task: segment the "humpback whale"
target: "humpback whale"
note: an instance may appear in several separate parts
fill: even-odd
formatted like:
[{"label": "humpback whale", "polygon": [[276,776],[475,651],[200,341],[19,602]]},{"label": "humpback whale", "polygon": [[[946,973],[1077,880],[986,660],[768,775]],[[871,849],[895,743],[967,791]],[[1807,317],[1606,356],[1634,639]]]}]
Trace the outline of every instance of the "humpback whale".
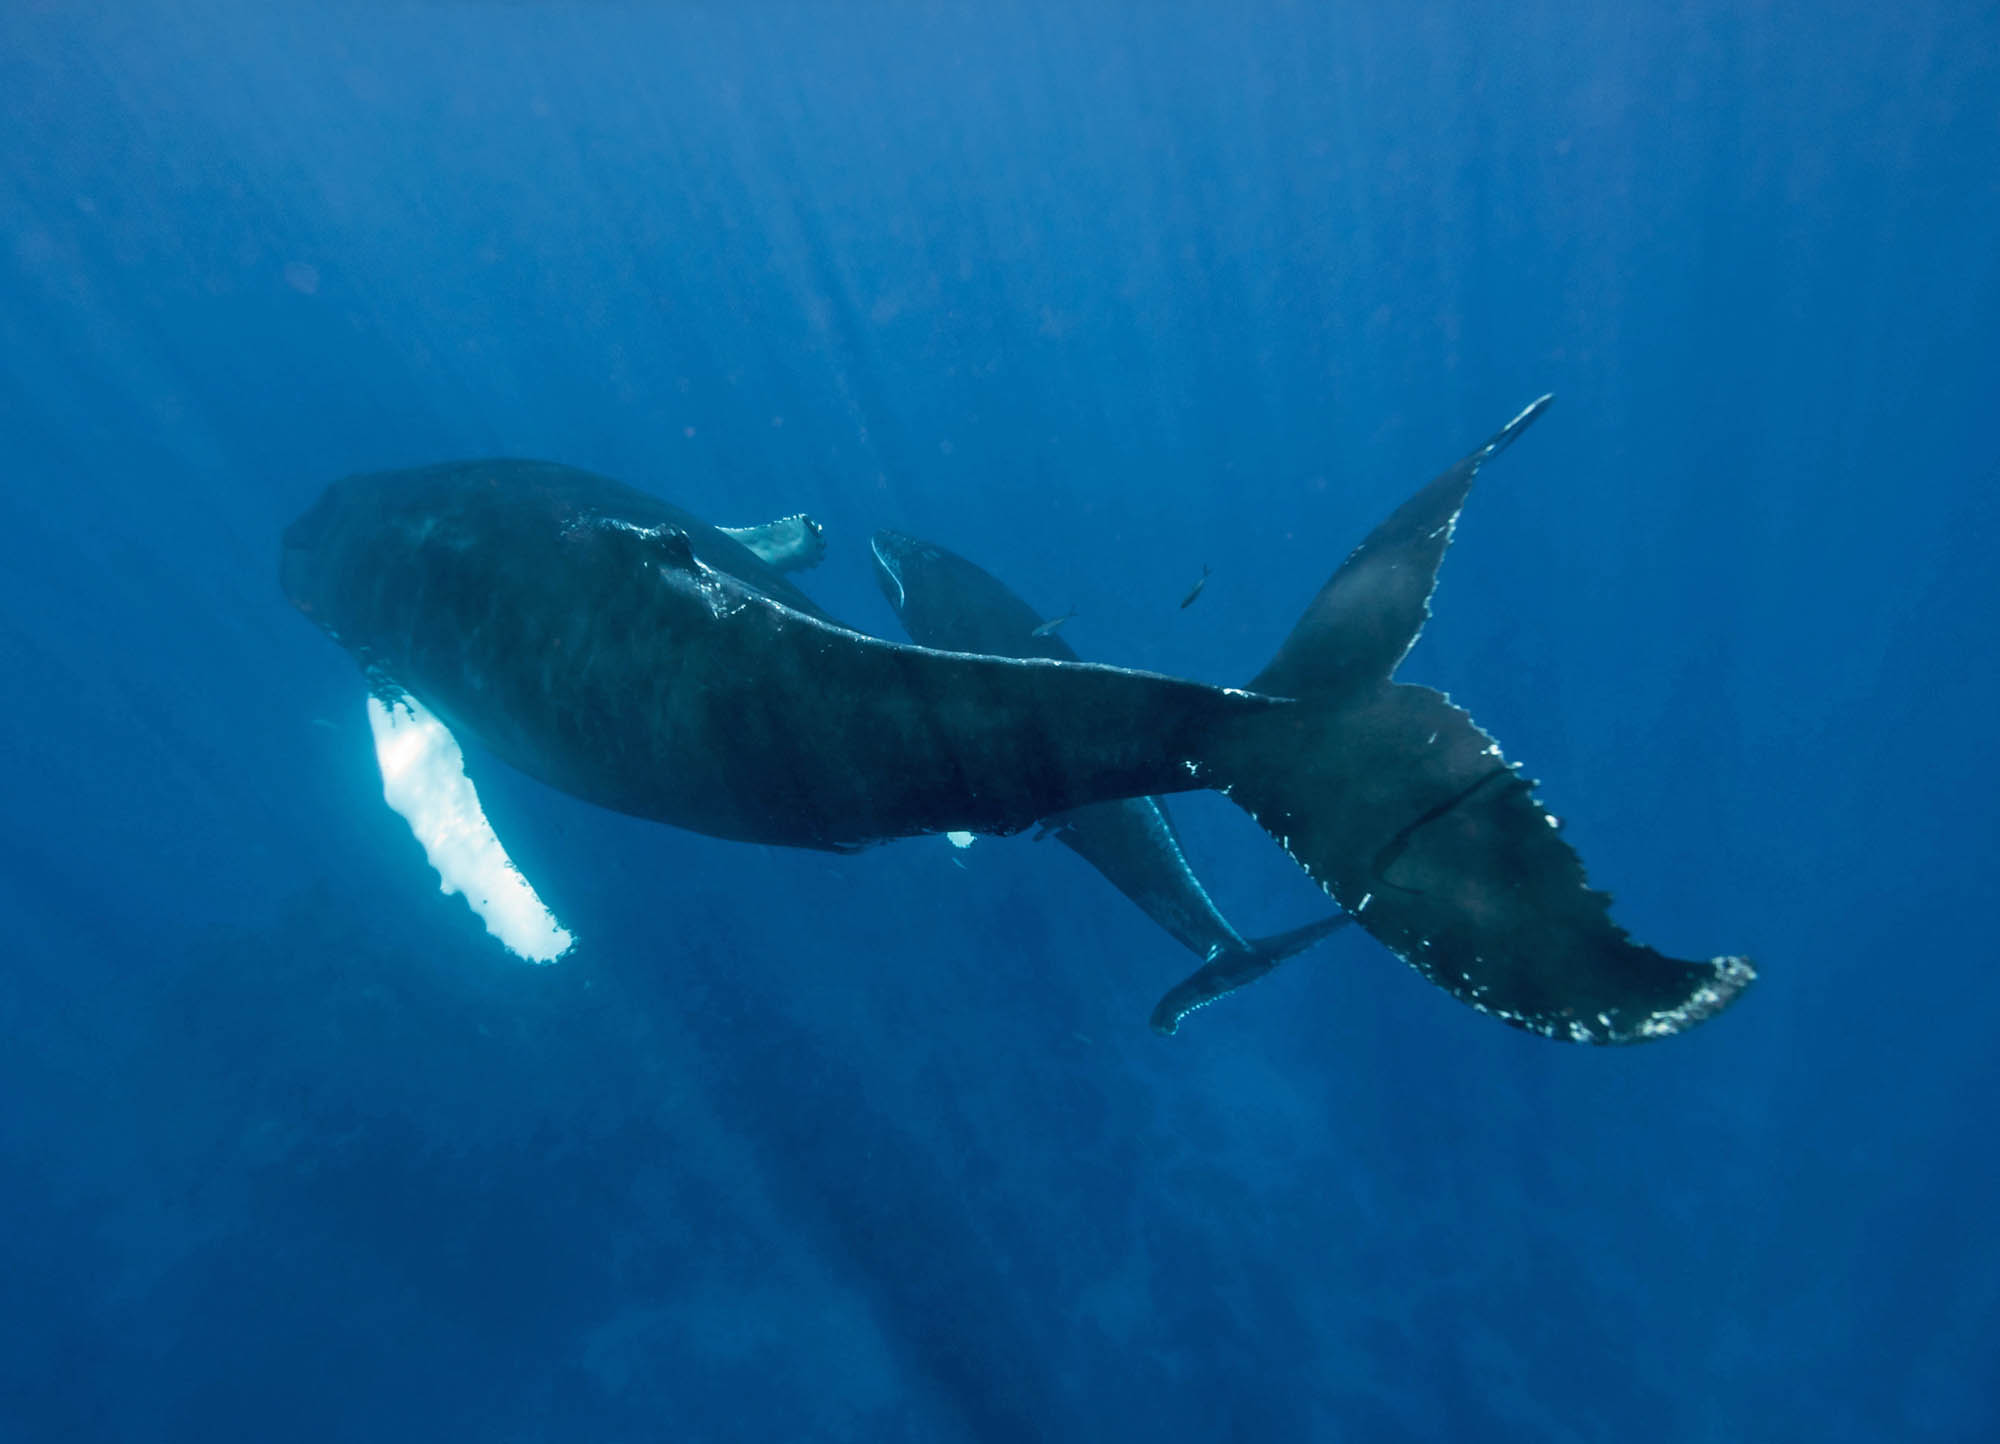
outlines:
[{"label": "humpback whale", "polygon": [[[1342,913],[1257,942],[1246,941],[1218,910],[1189,865],[1170,815],[1159,797],[1093,804],[1042,821],[1047,833],[1082,857],[1180,943],[1203,959],[1203,966],[1164,995],[1150,1016],[1151,1027],[1164,1034],[1173,1034],[1187,1014],[1265,975],[1279,963],[1350,920]],[[944,651],[1079,661],[1077,652],[1045,624],[1037,627],[1038,613],[996,577],[947,548],[893,531],[878,531],[870,540],[879,586],[913,642]]]},{"label": "humpback whale", "polygon": [[1476,475],[1546,408],[1544,397],[1405,502],[1341,563],[1266,666],[1241,689],[1080,661],[949,653],[870,637],[835,623],[741,543],[674,506],[614,480],[552,462],[469,460],[337,480],[283,533],[279,580],[291,602],[352,654],[383,706],[412,698],[451,733],[469,735],[500,761],[585,801],[725,839],[842,851],[927,832],[1009,833],[1086,805],[1198,789],[1217,789],[1247,811],[1367,932],[1461,1002],[1519,1028],[1578,1043],[1630,1043],[1676,1034],[1724,1010],[1755,976],[1747,958],[1674,959],[1629,938],[1519,771],[1468,715],[1438,692],[1392,679],[1426,619],[1438,569]]}]

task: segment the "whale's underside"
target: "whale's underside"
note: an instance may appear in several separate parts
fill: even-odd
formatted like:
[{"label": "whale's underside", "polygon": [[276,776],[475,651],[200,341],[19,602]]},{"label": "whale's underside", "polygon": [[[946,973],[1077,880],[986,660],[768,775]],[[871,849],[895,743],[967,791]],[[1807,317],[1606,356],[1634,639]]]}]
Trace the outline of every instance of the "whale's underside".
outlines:
[{"label": "whale's underside", "polygon": [[1753,977],[1746,959],[1674,960],[1629,939],[1525,780],[1467,715],[1438,693],[1391,679],[1426,618],[1437,571],[1475,474],[1541,412],[1541,401],[1414,496],[1347,558],[1261,673],[1240,690],[1077,661],[951,653],[879,640],[833,623],[742,542],[643,492],[577,469],[536,461],[478,460],[337,481],[285,534],[282,578],[291,601],[355,655],[379,695],[412,695],[448,726],[524,772],[587,801],[719,837],[840,851],[900,836],[951,831],[1006,833],[1090,805],[1211,787],[1243,806],[1360,925],[1454,997],[1517,1026],[1575,1042],[1632,1042],[1679,1032],[1726,1007]]}]

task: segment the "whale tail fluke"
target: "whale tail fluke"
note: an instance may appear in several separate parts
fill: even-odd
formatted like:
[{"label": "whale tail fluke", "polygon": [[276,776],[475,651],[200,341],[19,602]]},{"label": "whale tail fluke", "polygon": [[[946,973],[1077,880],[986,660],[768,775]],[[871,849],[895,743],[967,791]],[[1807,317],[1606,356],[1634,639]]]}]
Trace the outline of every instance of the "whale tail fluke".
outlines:
[{"label": "whale tail fluke", "polygon": [[1282,962],[1352,921],[1346,913],[1336,914],[1267,938],[1249,940],[1244,947],[1215,947],[1202,967],[1168,991],[1152,1011],[1149,1021],[1154,1031],[1166,1036],[1174,1035],[1187,1015],[1263,977]]},{"label": "whale tail fluke", "polygon": [[1250,688],[1295,700],[1293,706],[1248,718],[1212,760],[1206,780],[1244,808],[1365,930],[1458,999],[1524,1029],[1578,1042],[1621,1043],[1671,1035],[1723,1010],[1755,976],[1746,958],[1678,961],[1632,941],[1609,917],[1609,896],[1588,887],[1580,860],[1496,742],[1442,693],[1390,680],[1430,614],[1429,599],[1460,510],[1480,467],[1514,440],[1549,403],[1545,396],[1396,511],[1348,557]]}]

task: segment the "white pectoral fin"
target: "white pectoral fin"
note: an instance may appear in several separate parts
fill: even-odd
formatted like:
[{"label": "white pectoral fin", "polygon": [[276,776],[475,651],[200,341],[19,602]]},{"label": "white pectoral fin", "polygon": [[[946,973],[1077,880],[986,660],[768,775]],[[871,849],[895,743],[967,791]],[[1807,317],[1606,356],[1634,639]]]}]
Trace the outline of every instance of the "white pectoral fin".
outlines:
[{"label": "white pectoral fin", "polygon": [[574,936],[561,926],[505,851],[487,819],[465,768],[462,751],[449,730],[414,698],[404,694],[387,703],[371,694],[368,712],[387,802],[408,824],[440,878],[443,893],[460,893],[496,939],[518,956],[539,963],[554,962],[571,948]]},{"label": "white pectoral fin", "polygon": [[768,565],[781,572],[804,570],[817,566],[824,558],[826,547],[823,526],[810,516],[800,513],[752,527],[722,527],[718,529],[744,546]]}]

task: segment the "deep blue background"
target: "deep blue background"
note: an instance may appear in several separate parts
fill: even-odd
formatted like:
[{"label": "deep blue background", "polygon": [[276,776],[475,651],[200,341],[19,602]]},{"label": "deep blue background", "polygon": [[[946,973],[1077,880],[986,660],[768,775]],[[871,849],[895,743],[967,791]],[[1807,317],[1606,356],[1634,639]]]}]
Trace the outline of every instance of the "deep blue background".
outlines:
[{"label": "deep blue background", "polygon": [[[0,1437],[11,1439],[1973,1440],[1995,1437],[1996,1189],[1995,426],[2000,410],[2000,17],[1985,4],[1583,4],[176,5],[15,0],[0,11],[0,756]],[[1530,767],[1634,932],[1676,952],[1750,951],[1764,977],[1734,1013],[1683,1038],[1630,1051],[1562,1048],[1476,1017],[1359,937],[1340,938],[1161,1041],[1143,1018],[1191,960],[1065,853],[1027,841],[909,842],[847,859],[727,845],[594,812],[502,771],[482,782],[501,832],[586,947],[550,970],[511,963],[435,882],[378,791],[353,665],[282,603],[275,535],[336,474],[471,454],[544,455],[622,475],[725,523],[811,508],[834,543],[810,590],[838,615],[891,634],[862,541],[878,525],[931,534],[1007,576],[1091,656],[1231,682],[1256,670],[1333,563],[1389,506],[1544,389],[1559,405],[1481,484],[1408,677],[1448,687]],[[1225,802],[1177,808],[1224,904],[1259,931],[1313,916],[1319,895]],[[1204,562],[1216,573],[1198,607],[1175,605]]]}]

